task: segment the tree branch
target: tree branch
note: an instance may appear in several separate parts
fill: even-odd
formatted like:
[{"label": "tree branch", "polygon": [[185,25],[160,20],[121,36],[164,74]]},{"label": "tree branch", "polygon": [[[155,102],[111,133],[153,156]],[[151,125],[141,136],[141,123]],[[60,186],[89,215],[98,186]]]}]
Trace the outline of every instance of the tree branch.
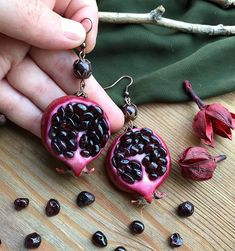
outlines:
[{"label": "tree branch", "polygon": [[202,24],[196,24],[179,21],[167,18],[162,17],[165,11],[165,9],[162,5],[148,13],[143,14],[129,13],[102,12],[99,12],[99,18],[100,22],[123,24],[131,23],[134,24],[153,24],[164,27],[187,33],[194,33],[213,36],[222,35],[227,36],[235,34],[235,26],[224,26],[223,24],[219,24],[215,26]]},{"label": "tree branch", "polygon": [[227,8],[235,6],[235,0],[208,0],[215,3],[223,7],[223,8]]}]

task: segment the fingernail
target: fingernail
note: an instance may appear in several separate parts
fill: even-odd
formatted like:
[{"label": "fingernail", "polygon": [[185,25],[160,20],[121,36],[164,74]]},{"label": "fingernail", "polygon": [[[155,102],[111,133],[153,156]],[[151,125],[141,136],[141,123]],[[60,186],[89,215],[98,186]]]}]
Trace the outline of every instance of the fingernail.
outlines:
[{"label": "fingernail", "polygon": [[85,30],[81,24],[75,21],[67,19],[64,18],[62,21],[62,29],[64,34],[68,39],[76,41],[79,43],[81,43],[85,40],[86,32]]}]

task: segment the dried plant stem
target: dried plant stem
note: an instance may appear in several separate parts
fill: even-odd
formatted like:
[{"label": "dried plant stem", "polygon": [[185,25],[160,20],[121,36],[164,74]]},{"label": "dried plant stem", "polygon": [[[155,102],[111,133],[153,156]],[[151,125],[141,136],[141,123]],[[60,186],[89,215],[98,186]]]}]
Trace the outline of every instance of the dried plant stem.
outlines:
[{"label": "dried plant stem", "polygon": [[217,156],[214,158],[216,162],[219,162],[224,160],[228,157],[225,155],[221,155]]},{"label": "dried plant stem", "polygon": [[228,8],[234,6],[235,6],[235,0],[210,0],[208,1],[213,2],[219,5],[224,8]]},{"label": "dried plant stem", "polygon": [[213,36],[222,35],[227,36],[235,34],[235,26],[224,26],[223,24],[219,24],[215,26],[202,24],[196,24],[184,22],[162,17],[166,9],[162,6],[160,6],[146,14],[126,13],[104,12],[99,12],[99,19],[101,22],[121,24],[133,23],[134,24],[153,24],[164,27],[187,33],[194,33],[208,35]]}]

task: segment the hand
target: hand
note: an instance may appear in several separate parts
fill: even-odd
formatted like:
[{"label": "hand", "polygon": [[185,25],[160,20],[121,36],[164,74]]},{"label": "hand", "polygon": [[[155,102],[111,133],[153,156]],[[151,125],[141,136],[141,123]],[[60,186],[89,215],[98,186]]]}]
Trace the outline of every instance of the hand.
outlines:
[{"label": "hand", "polygon": [[[10,120],[40,137],[40,121],[43,112],[50,102],[61,96],[75,93],[79,87],[79,82],[73,75],[71,70],[73,63],[77,57],[72,50],[68,50],[76,47],[86,40],[88,53],[94,48],[96,39],[98,22],[98,12],[95,0],[40,0],[0,0],[0,7],[1,11],[0,20],[0,112],[4,114]],[[123,114],[92,76],[86,82],[86,91],[90,99],[94,100],[101,105],[110,119],[112,132],[122,128],[124,121]],[[78,23],[85,18],[92,19],[92,29],[86,37],[86,30],[89,30],[91,24],[88,20]]]}]

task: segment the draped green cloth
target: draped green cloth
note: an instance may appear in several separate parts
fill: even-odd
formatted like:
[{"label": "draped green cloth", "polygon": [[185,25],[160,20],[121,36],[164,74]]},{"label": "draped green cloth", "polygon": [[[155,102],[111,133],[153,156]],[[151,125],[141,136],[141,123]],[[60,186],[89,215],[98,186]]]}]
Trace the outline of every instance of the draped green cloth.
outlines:
[{"label": "draped green cloth", "polygon": [[[213,96],[229,92],[235,90],[235,36],[220,36],[215,37],[204,35],[188,34],[150,24],[108,24],[100,23],[96,48],[88,57],[92,63],[94,75],[103,86],[109,85],[123,75],[131,75],[134,79],[135,83],[129,91],[134,103],[143,103],[156,101],[165,102],[178,102],[187,100],[188,98],[183,89],[182,82],[186,79],[190,80],[193,84],[194,88],[202,98]],[[197,0],[102,0],[97,0],[99,11],[146,13],[160,5],[164,6],[166,10],[164,17],[186,22],[215,25],[219,24],[230,25],[235,25],[235,8],[227,9],[223,9],[209,1]],[[108,92],[118,105],[123,104],[123,91],[127,81],[122,81]]]}]

